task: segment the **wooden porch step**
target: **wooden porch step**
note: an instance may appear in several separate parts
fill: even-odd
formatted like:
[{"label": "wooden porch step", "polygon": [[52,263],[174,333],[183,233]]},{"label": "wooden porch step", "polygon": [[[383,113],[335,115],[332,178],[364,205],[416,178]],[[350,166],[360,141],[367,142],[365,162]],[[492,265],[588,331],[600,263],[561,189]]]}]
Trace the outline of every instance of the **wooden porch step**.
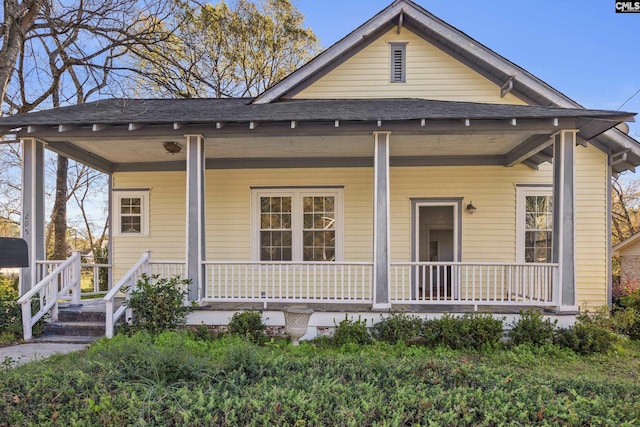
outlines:
[{"label": "wooden porch step", "polygon": [[69,308],[61,309],[58,314],[58,320],[61,322],[91,322],[100,323],[104,324],[106,320],[106,315],[104,311],[86,310],[81,307],[79,308]]},{"label": "wooden porch step", "polygon": [[44,324],[44,334],[51,336],[85,336],[100,337],[105,335],[105,323],[101,322],[71,321],[73,322],[65,321],[59,321],[57,322],[49,322]]}]

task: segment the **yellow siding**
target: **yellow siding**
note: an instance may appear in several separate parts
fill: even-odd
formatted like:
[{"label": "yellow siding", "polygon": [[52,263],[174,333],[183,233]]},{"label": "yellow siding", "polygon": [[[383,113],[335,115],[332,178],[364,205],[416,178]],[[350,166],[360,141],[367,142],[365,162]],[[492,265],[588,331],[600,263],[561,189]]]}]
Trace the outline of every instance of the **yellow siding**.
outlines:
[{"label": "yellow siding", "polygon": [[344,259],[351,261],[368,261],[372,260],[373,171],[368,168],[335,169],[327,168],[317,169],[280,169],[224,170],[207,170],[207,241],[206,250],[208,260],[251,260],[251,186],[311,186],[344,185]]},{"label": "yellow siding", "polygon": [[591,309],[606,304],[606,289],[608,266],[611,262],[608,258],[607,235],[607,185],[607,155],[589,145],[590,148],[576,147],[576,257],[577,271],[576,275],[577,289],[577,303],[582,307],[586,304]]},{"label": "yellow siding", "polygon": [[118,281],[141,256],[143,251],[152,250],[152,259],[161,260],[184,260],[186,244],[186,203],[185,192],[186,184],[184,172],[137,172],[133,173],[115,173],[113,185],[115,189],[131,189],[150,188],[149,197],[149,236],[114,236],[113,260],[114,264],[114,278]]},{"label": "yellow siding", "polygon": [[[501,99],[499,86],[492,82],[462,63],[453,58],[404,27],[399,35],[394,28],[293,97],[297,99],[313,98],[421,98],[439,100],[519,104],[524,105],[524,102],[510,94]],[[406,49],[406,83],[390,83],[390,42],[407,42]]]},{"label": "yellow siding", "polygon": [[[344,231],[344,259],[352,261],[372,261],[373,173],[370,168],[335,169],[319,168],[321,169],[211,170],[206,171],[206,225],[207,233],[206,252],[208,260],[251,260],[251,186],[309,186],[344,185]],[[114,278],[118,279],[139,259],[143,251],[152,249],[152,260],[184,260],[186,244],[186,205],[185,192],[186,184],[184,172],[155,172],[151,173],[118,173],[114,175],[114,188],[150,188],[150,236],[114,236]]]},{"label": "yellow siding", "polygon": [[[510,168],[495,166],[461,167],[393,167],[390,172],[391,254],[393,262],[411,261],[411,198],[464,198],[463,207],[471,200],[478,209],[474,216],[462,212],[462,261],[514,262],[516,242],[516,184],[551,184],[551,165],[545,164],[539,172],[522,165]],[[311,186],[344,185],[344,261],[372,261],[373,187],[373,172],[371,168],[303,169],[206,170],[206,222],[207,234],[206,251],[208,260],[246,261],[251,259],[251,186]],[[607,260],[606,197],[606,156],[595,148],[576,147],[577,180],[576,187],[577,304],[593,307],[606,303]],[[114,180],[114,188],[150,188],[150,235],[145,237],[114,236],[115,279],[119,278],[140,256],[142,251],[151,249],[154,260],[185,260],[185,172],[155,173],[116,173]]]},{"label": "yellow siding", "polygon": [[636,256],[640,255],[640,242],[637,242],[632,245],[620,251],[620,256]]},{"label": "yellow siding", "polygon": [[516,220],[516,191],[515,184],[551,184],[551,175],[549,166],[539,172],[522,165],[511,168],[492,166],[466,167],[415,167],[393,168],[390,175],[391,209],[391,253],[393,262],[407,261],[411,259],[411,207],[410,198],[445,198],[464,197],[463,207],[472,200],[478,211],[472,215],[462,212],[462,261],[501,262],[515,262]]}]

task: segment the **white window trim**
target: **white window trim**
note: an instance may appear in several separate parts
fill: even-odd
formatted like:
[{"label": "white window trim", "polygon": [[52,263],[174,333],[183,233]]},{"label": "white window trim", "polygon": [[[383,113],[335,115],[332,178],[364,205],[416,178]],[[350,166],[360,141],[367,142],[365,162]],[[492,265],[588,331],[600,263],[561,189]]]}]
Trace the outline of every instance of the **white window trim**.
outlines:
[{"label": "white window trim", "polygon": [[[525,263],[525,237],[526,207],[525,201],[527,196],[549,196],[553,197],[553,188],[550,186],[539,185],[541,186],[516,186],[516,263]],[[555,238],[555,230],[552,230],[553,234],[551,238]]]},{"label": "white window trim", "polygon": [[[113,208],[112,212],[113,224],[113,234],[116,236],[149,236],[149,190],[113,190]],[[125,198],[141,198],[141,233],[121,233],[121,200]]]},{"label": "white window trim", "polygon": [[335,262],[341,262],[343,259],[343,232],[344,228],[343,203],[343,188],[333,188],[329,189],[314,187],[308,188],[268,188],[252,189],[251,202],[251,247],[252,259],[255,261],[260,261],[260,209],[261,205],[260,200],[261,197],[284,197],[288,196],[292,197],[292,262],[319,262],[317,261],[303,261],[303,243],[302,234],[303,226],[302,222],[303,200],[303,196],[331,196],[335,197],[335,217],[336,224],[335,231],[336,235],[335,240]]}]

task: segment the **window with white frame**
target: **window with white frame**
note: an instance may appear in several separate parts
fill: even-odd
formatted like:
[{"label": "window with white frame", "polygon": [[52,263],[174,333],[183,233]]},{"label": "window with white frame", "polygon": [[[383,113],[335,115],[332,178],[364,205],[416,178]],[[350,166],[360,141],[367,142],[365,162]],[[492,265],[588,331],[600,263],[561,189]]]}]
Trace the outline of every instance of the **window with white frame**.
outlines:
[{"label": "window with white frame", "polygon": [[148,210],[149,200],[149,190],[124,191],[120,190],[114,190],[114,212],[113,216],[114,224],[114,231],[116,235],[149,235],[149,214]]},{"label": "window with white frame", "polygon": [[342,189],[333,189],[329,190],[309,188],[303,189],[265,189],[253,190],[253,224],[254,258],[261,261],[335,261],[342,258]]},{"label": "window with white frame", "polygon": [[553,224],[553,200],[551,187],[530,187],[518,186],[517,191],[517,257],[519,262],[538,263],[552,263]]}]

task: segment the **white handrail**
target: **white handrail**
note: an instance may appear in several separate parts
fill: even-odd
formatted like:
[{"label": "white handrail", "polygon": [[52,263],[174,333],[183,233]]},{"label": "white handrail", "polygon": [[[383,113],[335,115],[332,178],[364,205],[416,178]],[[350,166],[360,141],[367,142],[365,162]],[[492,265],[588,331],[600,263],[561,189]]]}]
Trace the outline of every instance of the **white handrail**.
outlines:
[{"label": "white handrail", "polygon": [[391,299],[392,304],[406,303],[415,304],[445,304],[462,305],[467,304],[477,306],[481,304],[498,305],[519,305],[558,306],[559,287],[556,279],[558,264],[552,263],[524,263],[472,262],[391,262],[389,276]]},{"label": "white handrail", "polygon": [[[72,302],[76,304],[80,302],[80,270],[81,266],[80,259],[80,252],[75,251],[71,257],[63,262],[27,292],[18,299],[17,303],[21,305],[22,315],[23,331],[24,339],[28,340],[32,338],[32,333],[33,325],[51,310],[53,322],[57,320],[58,304],[58,299],[63,296],[70,290],[72,291]],[[31,300],[37,294],[39,294],[40,307],[37,313],[32,316],[31,309]]]},{"label": "white handrail", "polygon": [[110,284],[111,284],[110,280],[112,265],[107,263],[82,263],[81,265],[83,272],[90,271],[92,284],[93,284],[93,291],[87,292],[83,292],[82,295],[91,296],[98,295],[104,292],[100,290],[100,269],[106,269],[107,273],[107,286],[106,293],[111,289]]},{"label": "white handrail", "polygon": [[262,302],[266,308],[267,302],[278,302],[361,303],[371,303],[373,299],[373,262],[299,262],[227,261],[204,261],[205,278],[204,282],[205,292],[202,300],[208,302],[222,302],[226,301],[243,302]]},{"label": "white handrail", "polygon": [[[111,273],[112,265],[107,263],[92,263],[82,262],[81,267],[82,275],[85,276],[87,272],[91,275],[91,281],[93,285],[93,291],[81,291],[81,296],[93,296],[105,293],[105,291],[100,291],[100,275],[101,269],[106,269],[108,278],[106,293],[111,289]],[[39,281],[65,261],[63,260],[36,260],[37,272],[37,280]]]},{"label": "white handrail", "polygon": [[558,263],[542,263],[520,262],[507,262],[465,261],[421,261],[417,262],[392,262],[390,266],[442,266],[446,265],[449,266],[453,265],[466,266],[496,266],[500,267],[504,266],[541,267],[557,267]]},{"label": "white handrail", "polygon": [[116,295],[118,295],[123,287],[128,286],[127,295],[132,291],[138,278],[143,274],[149,272],[150,255],[150,251],[145,251],[139,260],[107,294],[103,299],[106,306],[106,327],[105,334],[107,338],[112,338],[114,334],[115,324],[125,312],[128,312],[128,317],[131,318],[131,310],[123,303],[114,313],[114,302]]}]

